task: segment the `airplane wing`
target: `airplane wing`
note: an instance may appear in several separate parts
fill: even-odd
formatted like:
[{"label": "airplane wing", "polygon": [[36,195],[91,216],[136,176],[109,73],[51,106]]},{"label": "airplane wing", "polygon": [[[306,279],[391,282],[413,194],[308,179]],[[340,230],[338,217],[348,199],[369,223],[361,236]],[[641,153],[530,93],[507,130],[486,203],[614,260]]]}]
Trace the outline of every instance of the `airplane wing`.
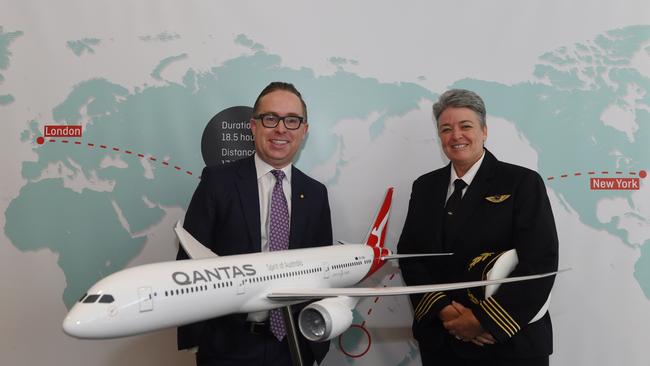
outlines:
[{"label": "airplane wing", "polygon": [[530,280],[551,276],[569,270],[568,268],[558,271],[533,275],[504,278],[500,279],[439,284],[412,286],[386,287],[370,288],[332,288],[310,289],[289,289],[271,292],[267,294],[267,298],[275,300],[301,300],[316,299],[341,296],[356,297],[390,296],[405,295],[411,294],[462,289],[497,284]]},{"label": "airplane wing", "polygon": [[420,254],[392,254],[386,255],[381,257],[381,260],[393,260],[397,259],[414,258],[424,257],[437,256],[449,256],[455,254],[453,253],[422,253]]},{"label": "airplane wing", "polygon": [[213,252],[198,241],[188,232],[184,229],[179,220],[174,229],[175,232],[179,240],[181,245],[191,259],[195,259],[212,258],[218,257],[218,255]]}]

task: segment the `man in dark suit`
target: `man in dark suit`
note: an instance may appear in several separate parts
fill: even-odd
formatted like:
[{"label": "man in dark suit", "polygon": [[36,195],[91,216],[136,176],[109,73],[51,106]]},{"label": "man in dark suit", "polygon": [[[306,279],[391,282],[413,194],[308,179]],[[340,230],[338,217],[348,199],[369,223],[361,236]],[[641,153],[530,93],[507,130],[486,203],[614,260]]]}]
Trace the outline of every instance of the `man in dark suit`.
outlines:
[{"label": "man in dark suit", "polygon": [[[184,226],[195,238],[220,256],[273,250],[272,212],[278,188],[289,216],[288,249],[332,245],[331,217],[326,187],[294,167],[292,162],[307,133],[307,108],[300,94],[291,83],[275,82],[268,85],[256,100],[250,126],[255,139],[256,155],[232,163],[205,168],[187,211]],[[189,349],[198,346],[197,365],[292,365],[291,358],[286,336],[271,333],[269,312],[246,314],[234,314],[178,328],[178,349]],[[301,353],[305,365],[311,365],[316,361],[320,363],[329,349],[329,342],[311,344],[300,334]],[[188,255],[180,248],[177,259],[185,259]]]},{"label": "man in dark suit", "polygon": [[[482,98],[470,91],[457,89],[444,92],[433,107],[442,148],[451,164],[420,177],[414,182],[407,216],[398,245],[399,253],[454,252],[454,256],[431,259],[406,259],[399,261],[405,284],[414,285],[468,280],[470,264],[510,249],[516,249],[519,262],[510,275],[515,276],[555,271],[558,263],[558,242],[553,215],[542,177],[530,169],[498,161],[484,146],[487,137],[486,112]],[[548,355],[552,353],[552,329],[548,312],[539,320],[530,323],[549,296],[553,283],[553,276],[544,279],[501,285],[497,292],[486,299],[469,295],[467,290],[430,293],[410,296],[414,314],[413,333],[419,345],[423,365],[548,365]]]}]

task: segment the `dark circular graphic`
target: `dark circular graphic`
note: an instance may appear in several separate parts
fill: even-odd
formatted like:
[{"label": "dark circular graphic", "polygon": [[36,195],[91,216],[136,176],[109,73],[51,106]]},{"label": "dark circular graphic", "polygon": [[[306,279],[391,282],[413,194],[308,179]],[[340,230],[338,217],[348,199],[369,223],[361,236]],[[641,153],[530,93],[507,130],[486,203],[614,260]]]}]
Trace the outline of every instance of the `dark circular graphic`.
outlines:
[{"label": "dark circular graphic", "polygon": [[255,152],[253,135],[251,133],[249,123],[253,110],[250,106],[235,106],[223,110],[216,114],[208,123],[203,133],[201,143],[201,151],[206,166],[221,164],[240,159],[251,155]]}]

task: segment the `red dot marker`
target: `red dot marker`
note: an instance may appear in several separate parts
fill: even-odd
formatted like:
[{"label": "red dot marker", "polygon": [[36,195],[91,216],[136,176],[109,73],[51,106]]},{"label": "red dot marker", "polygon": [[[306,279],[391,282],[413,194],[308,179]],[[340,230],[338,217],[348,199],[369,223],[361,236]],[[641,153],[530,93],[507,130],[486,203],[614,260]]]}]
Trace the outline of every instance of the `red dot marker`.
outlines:
[{"label": "red dot marker", "polygon": [[44,137],[40,136],[36,139],[37,144],[41,145],[44,144],[45,140]]},{"label": "red dot marker", "polygon": [[646,178],[647,174],[648,173],[644,170],[640,170],[642,171],[639,171],[639,177],[644,178]]}]

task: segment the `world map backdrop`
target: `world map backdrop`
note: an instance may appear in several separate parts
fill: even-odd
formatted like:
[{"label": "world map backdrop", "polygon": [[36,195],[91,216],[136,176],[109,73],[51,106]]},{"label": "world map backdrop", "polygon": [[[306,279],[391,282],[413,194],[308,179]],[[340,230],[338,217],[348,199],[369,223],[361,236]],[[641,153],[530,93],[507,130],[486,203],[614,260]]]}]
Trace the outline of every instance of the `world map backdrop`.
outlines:
[{"label": "world map backdrop", "polygon": [[[288,0],[269,5],[251,0],[238,5],[164,2],[129,4],[101,1],[80,9],[76,0],[55,6],[34,1],[3,8],[0,18],[0,113],[3,125],[2,234],[0,238],[1,288],[0,327],[7,333],[0,342],[0,352],[10,365],[37,364],[54,360],[56,364],[125,364],[193,364],[191,354],[175,351],[174,330],[111,341],[79,341],[66,337],[59,328],[66,311],[96,280],[128,266],[173,259],[177,246],[171,228],[182,217],[204,166],[200,143],[209,121],[220,112],[236,106],[251,106],[259,91],[272,80],[292,81],[304,95],[309,109],[309,135],[295,165],[328,186],[336,240],[361,241],[386,187],[397,187],[388,236],[389,247],[394,249],[403,223],[413,179],[447,163],[438,144],[430,106],[446,88],[471,88],[484,98],[488,111],[488,147],[500,159],[535,169],[544,177],[555,213],[561,249],[560,266],[574,269],[558,277],[551,306],[556,342],[552,365],[648,365],[643,339],[650,324],[650,192],[647,182],[650,160],[650,6],[639,2],[622,11],[613,3],[598,10],[537,1],[524,6],[497,1],[402,5],[364,1],[355,6],[339,1],[312,6]],[[418,349],[410,334],[411,312],[407,297],[364,299],[354,311],[354,327],[334,342],[325,364],[420,365]],[[389,265],[365,285],[402,285],[398,267]],[[45,126],[82,125],[82,137],[44,137]],[[214,140],[247,138],[225,124]],[[239,159],[235,150],[221,149],[220,159]],[[591,18],[579,32],[570,21]]]}]

